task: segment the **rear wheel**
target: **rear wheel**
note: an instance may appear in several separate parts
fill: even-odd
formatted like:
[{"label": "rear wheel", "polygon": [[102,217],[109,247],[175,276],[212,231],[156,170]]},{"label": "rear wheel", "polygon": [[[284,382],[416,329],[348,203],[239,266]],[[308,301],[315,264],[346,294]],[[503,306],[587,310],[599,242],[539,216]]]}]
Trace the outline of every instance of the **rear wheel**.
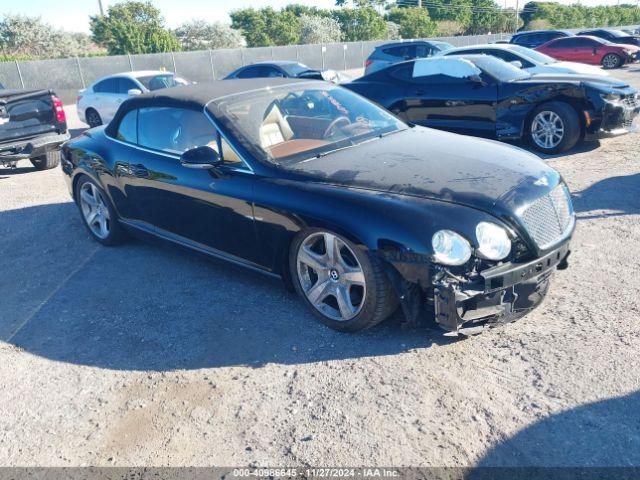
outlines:
[{"label": "rear wheel", "polygon": [[96,240],[105,245],[115,245],[122,242],[126,237],[124,230],[119,224],[117,215],[107,196],[97,184],[88,177],[84,176],[78,183],[76,189],[76,199],[85,225],[91,234]]},{"label": "rear wheel", "polygon": [[572,148],[577,143],[580,138],[581,132],[580,123],[576,111],[568,104],[561,102],[549,102],[541,105],[534,110],[533,115],[529,123],[528,134],[529,140],[533,147],[545,153],[554,153],[563,152]]},{"label": "rear wheel", "polygon": [[336,330],[350,332],[362,330],[378,324],[391,314],[397,306],[397,300],[380,261],[357,247],[346,238],[326,230],[313,229],[301,233],[294,239],[289,256],[290,269],[295,289],[322,323]]},{"label": "rear wheel", "polygon": [[99,114],[96,110],[92,108],[88,108],[85,113],[85,117],[88,124],[90,128],[93,128],[102,125],[102,120]]},{"label": "rear wheel", "polygon": [[602,58],[602,64],[603,68],[608,69],[614,69],[619,67],[623,64],[623,60],[618,54],[609,53]]},{"label": "rear wheel", "polygon": [[41,156],[35,157],[30,160],[34,167],[39,170],[46,170],[54,168],[59,165],[61,156],[60,150],[53,150],[45,152],[47,154]]}]

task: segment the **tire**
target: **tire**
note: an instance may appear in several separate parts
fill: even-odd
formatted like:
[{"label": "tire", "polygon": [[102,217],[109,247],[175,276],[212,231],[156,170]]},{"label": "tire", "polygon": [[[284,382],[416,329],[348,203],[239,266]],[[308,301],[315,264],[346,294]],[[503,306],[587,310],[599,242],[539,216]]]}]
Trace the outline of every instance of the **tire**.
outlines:
[{"label": "tire", "polygon": [[604,69],[615,69],[621,67],[624,62],[622,58],[618,55],[613,53],[609,53],[603,57],[601,62]]},{"label": "tire", "polygon": [[[347,239],[331,231],[318,229],[310,229],[299,233],[293,240],[289,253],[289,267],[294,288],[303,301],[323,324],[335,330],[343,332],[357,332],[371,327],[385,320],[398,307],[398,301],[380,260],[374,257],[368,252],[360,249]],[[329,265],[326,250],[326,243],[333,243],[331,239],[337,239],[336,248],[342,261]],[[346,290],[353,316],[343,315],[343,310],[340,306],[346,303],[343,295],[341,305],[337,296],[331,293]],[[321,259],[326,267],[323,273],[314,275],[315,269],[302,261],[309,258],[313,264]],[[322,285],[326,285],[326,298],[320,298],[324,293],[319,296],[319,301],[313,302],[313,295]],[[355,284],[348,285],[347,274],[351,278],[364,280],[362,286]],[[325,245],[325,254],[319,253],[322,249],[316,250],[321,244]],[[333,278],[331,270],[338,271],[338,278]],[[313,257],[308,257],[307,252],[312,252]]]},{"label": "tire", "polygon": [[60,162],[61,157],[61,153],[59,149],[47,151],[45,155],[40,156],[32,158],[30,160],[34,167],[38,170],[45,170],[52,169],[58,166]]},{"label": "tire", "polygon": [[[573,107],[566,103],[558,101],[554,101],[539,105],[533,112],[527,126],[527,139],[534,148],[544,153],[551,154],[567,151],[575,146],[581,137],[581,125],[577,114]],[[562,130],[562,135],[557,134],[560,127]],[[546,126],[551,124],[550,130],[546,130]],[[552,139],[547,142],[550,137]]]},{"label": "tire", "polygon": [[[77,204],[84,224],[93,238],[105,246],[112,246],[122,243],[126,238],[126,232],[119,223],[117,214],[105,192],[93,180],[84,175],[76,184],[74,195]],[[84,196],[85,190],[93,196],[95,203],[87,202]],[[94,213],[98,213],[97,218],[93,221],[90,220],[91,216],[85,208],[89,208]],[[102,219],[107,227],[103,229],[103,224]]]},{"label": "tire", "polygon": [[99,114],[95,109],[91,108],[87,108],[85,112],[85,118],[90,128],[101,126],[103,122]]}]

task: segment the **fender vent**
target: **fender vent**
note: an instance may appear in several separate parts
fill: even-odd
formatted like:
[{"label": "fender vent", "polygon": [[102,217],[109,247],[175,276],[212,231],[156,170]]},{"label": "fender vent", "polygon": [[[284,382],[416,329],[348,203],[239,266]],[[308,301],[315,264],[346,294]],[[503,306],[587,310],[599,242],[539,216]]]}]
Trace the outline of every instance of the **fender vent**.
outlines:
[{"label": "fender vent", "polygon": [[539,198],[524,209],[520,216],[522,221],[528,232],[541,250],[546,249],[558,243],[566,237],[571,229],[575,220],[575,216],[569,192],[565,184],[560,184],[544,196]]}]

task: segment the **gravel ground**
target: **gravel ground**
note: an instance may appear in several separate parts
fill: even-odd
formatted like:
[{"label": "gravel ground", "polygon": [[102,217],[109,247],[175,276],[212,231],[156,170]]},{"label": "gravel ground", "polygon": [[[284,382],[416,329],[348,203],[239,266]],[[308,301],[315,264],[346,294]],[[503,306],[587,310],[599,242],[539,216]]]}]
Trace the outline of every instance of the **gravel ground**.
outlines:
[{"label": "gravel ground", "polygon": [[[90,239],[66,190],[60,170],[36,172],[24,161],[16,171],[0,170],[0,236],[3,246],[0,287],[0,465],[80,466],[85,465],[316,465],[470,466],[475,465],[603,465],[640,466],[640,386],[639,353],[640,229],[640,134],[591,143],[578,151],[547,161],[564,175],[574,194],[579,219],[568,270],[556,272],[549,296],[542,306],[523,321],[464,340],[449,340],[426,328],[402,330],[397,317],[366,333],[351,335],[333,332],[318,324],[295,297],[272,280],[171,248],[134,241],[117,248],[103,248]],[[640,68],[634,67],[616,73],[640,87]]]}]

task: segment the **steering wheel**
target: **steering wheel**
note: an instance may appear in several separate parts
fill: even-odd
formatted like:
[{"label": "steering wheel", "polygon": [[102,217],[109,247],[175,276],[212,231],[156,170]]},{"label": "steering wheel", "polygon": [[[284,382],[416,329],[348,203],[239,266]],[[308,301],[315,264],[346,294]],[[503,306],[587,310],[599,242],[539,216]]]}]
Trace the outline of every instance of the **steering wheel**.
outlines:
[{"label": "steering wheel", "polygon": [[329,124],[324,132],[322,137],[323,139],[330,138],[336,133],[337,133],[336,129],[339,124],[351,125],[351,122],[349,118],[345,116],[340,116],[335,119]]}]

